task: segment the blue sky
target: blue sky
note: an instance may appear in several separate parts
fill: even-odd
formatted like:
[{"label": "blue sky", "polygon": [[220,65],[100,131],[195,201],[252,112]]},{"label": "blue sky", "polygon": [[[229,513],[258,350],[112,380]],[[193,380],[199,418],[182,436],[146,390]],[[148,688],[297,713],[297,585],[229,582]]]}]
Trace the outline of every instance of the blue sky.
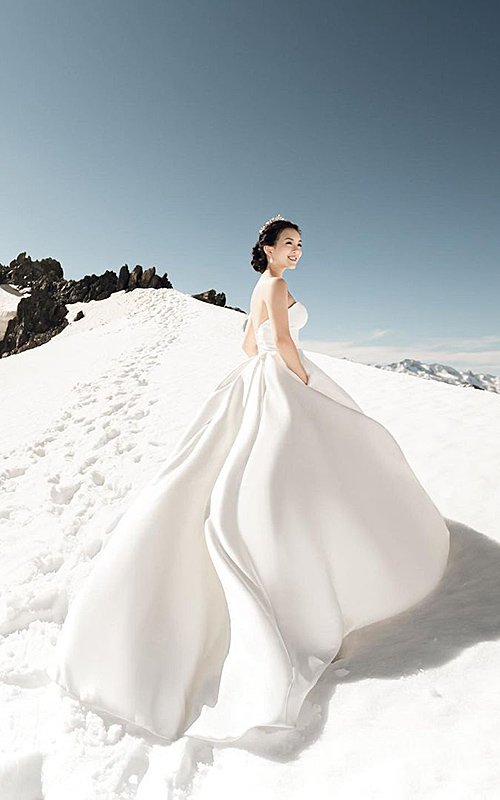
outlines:
[{"label": "blue sky", "polygon": [[139,263],[168,273],[174,287],[189,294],[212,288],[226,292],[228,304],[245,308],[258,275],[248,263],[260,224],[279,212],[302,226],[303,256],[296,272],[285,271],[292,294],[307,305],[310,319],[301,337],[326,351],[374,363],[410,357],[500,374],[500,107],[500,7],[497,2],[432,0],[364,0],[280,2],[86,0],[77,4],[51,0],[4,2],[0,32],[0,167],[0,262],[7,263],[25,250],[34,258],[57,257],[68,278]]}]

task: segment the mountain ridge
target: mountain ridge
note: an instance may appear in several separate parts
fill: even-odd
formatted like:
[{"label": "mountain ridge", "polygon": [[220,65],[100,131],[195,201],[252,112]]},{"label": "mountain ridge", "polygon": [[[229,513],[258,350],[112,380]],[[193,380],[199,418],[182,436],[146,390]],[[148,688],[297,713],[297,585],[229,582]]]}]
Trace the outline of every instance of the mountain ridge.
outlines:
[{"label": "mountain ridge", "polygon": [[428,364],[417,359],[407,358],[388,364],[373,364],[377,368],[397,372],[402,372],[429,380],[436,380],[463,387],[488,391],[500,394],[500,376],[496,376],[489,373],[476,373],[469,369],[465,370],[459,370],[451,366],[435,362]]}]

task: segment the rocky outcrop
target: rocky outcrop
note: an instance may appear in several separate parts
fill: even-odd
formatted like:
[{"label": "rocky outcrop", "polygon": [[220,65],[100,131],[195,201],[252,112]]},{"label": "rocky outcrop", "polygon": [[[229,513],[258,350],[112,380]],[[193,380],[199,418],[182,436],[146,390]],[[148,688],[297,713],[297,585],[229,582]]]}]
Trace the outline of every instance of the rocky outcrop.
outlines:
[{"label": "rocky outcrop", "polygon": [[35,289],[30,295],[22,298],[18,303],[16,316],[9,320],[4,337],[0,344],[0,357],[20,352],[37,346],[44,343],[62,330],[68,323],[66,317],[68,311],[65,305],[56,300],[46,291]]},{"label": "rocky outcrop", "polygon": [[32,288],[36,286],[41,289],[48,288],[59,281],[63,280],[63,270],[60,263],[56,260],[51,258],[45,258],[37,261],[33,261],[30,256],[27,256],[26,252],[22,252],[10,263],[8,267],[2,267],[1,282],[6,283],[13,284],[20,288],[24,288],[28,287]]},{"label": "rocky outcrop", "polygon": [[0,281],[0,341],[4,338],[9,321],[15,317],[17,313],[17,307],[22,297],[30,294],[28,289],[19,290],[15,287]]},{"label": "rocky outcrop", "polygon": [[[0,283],[22,290],[30,289],[30,296],[24,297],[18,303],[16,315],[9,319],[4,337],[0,342],[0,358],[44,343],[61,331],[68,323],[66,317],[68,313],[67,304],[105,299],[117,291],[132,291],[138,288],[156,289],[161,288],[173,288],[167,274],[157,275],[155,266],[145,269],[139,264],[130,271],[127,263],[121,267],[118,274],[108,269],[102,275],[90,274],[78,280],[65,280],[61,263],[51,257],[35,261],[23,251],[7,266],[0,264]],[[242,309],[226,305],[226,295],[213,289],[192,296],[199,300],[245,313]],[[83,313],[79,311],[73,321],[83,318]]]},{"label": "rocky outcrop", "polygon": [[64,280],[54,288],[53,294],[62,302],[66,303],[87,302],[94,300],[100,300],[108,298],[111,294],[117,291],[118,277],[112,270],[107,270],[100,276],[94,274],[85,276],[78,280]]},{"label": "rocky outcrop", "polygon": [[242,313],[246,313],[242,308],[236,307],[226,305],[226,297],[225,293],[221,292],[217,292],[213,288],[204,292],[198,294],[190,295],[194,298],[202,301],[234,310],[236,310]]},{"label": "rocky outcrop", "polygon": [[219,306],[226,306],[226,295],[222,292],[217,293],[215,289],[210,289],[210,290],[197,294],[192,295],[193,298],[197,299]]},{"label": "rocky outcrop", "polygon": [[108,298],[112,293],[122,290],[130,291],[136,288],[173,288],[166,272],[163,276],[157,275],[155,266],[145,269],[139,264],[130,272],[127,264],[121,266],[118,277],[113,270],[107,270],[101,275],[92,274],[76,280],[64,278],[63,271],[60,263],[54,259],[48,258],[34,261],[23,251],[7,267],[0,265],[0,282],[23,288],[27,287],[49,292],[53,298],[65,303],[86,302]]},{"label": "rocky outcrop", "polygon": [[[130,272],[127,264],[121,266],[118,277],[113,270],[106,270],[102,275],[90,274],[78,280],[66,280],[60,262],[50,257],[35,261],[23,251],[8,266],[0,265],[0,284],[16,287],[21,290],[30,290],[30,297],[21,298],[16,313],[9,321],[0,345],[0,357],[20,352],[43,343],[61,331],[66,326],[67,304],[106,299],[113,293],[121,290],[130,291],[136,288],[173,288],[166,272],[163,276],[157,275],[155,266],[144,270],[139,264]],[[83,313],[76,317],[81,318]]]}]

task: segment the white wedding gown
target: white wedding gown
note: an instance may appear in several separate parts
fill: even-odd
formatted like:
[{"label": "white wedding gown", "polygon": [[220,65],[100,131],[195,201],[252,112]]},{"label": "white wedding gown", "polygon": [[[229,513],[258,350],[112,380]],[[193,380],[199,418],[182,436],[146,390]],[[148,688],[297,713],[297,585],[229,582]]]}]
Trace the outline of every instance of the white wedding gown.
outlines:
[{"label": "white wedding gown", "polygon": [[242,362],[222,380],[208,397],[164,465],[125,512],[70,607],[57,644],[50,675],[64,690],[84,703],[172,741],[184,735],[215,741],[233,741],[255,726],[293,727],[305,697],[337,653],[346,633],[410,608],[437,586],[446,568],[450,534],[440,513],[416,477],[391,433],[381,424],[365,414],[350,395],[302,352],[298,336],[309,315],[305,306],[297,301],[289,307],[290,331],[310,379],[307,385],[288,367],[274,345],[269,319],[257,328],[258,355]]}]

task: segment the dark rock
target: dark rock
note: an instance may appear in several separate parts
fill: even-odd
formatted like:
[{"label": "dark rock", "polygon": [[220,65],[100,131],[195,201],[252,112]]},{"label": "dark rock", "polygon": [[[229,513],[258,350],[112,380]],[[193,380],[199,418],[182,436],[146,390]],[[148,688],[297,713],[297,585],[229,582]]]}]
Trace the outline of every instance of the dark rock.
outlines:
[{"label": "dark rock", "polygon": [[212,289],[201,293],[191,295],[193,298],[201,300],[201,301],[224,307],[226,304],[226,295],[222,292],[217,293],[216,290]]},{"label": "dark rock", "polygon": [[84,318],[84,314],[82,310],[79,310],[75,316],[73,320],[74,321],[78,321],[83,318]]},{"label": "dark rock", "polygon": [[120,268],[120,270],[118,278],[117,291],[121,291],[122,290],[127,289],[130,275],[127,263]]},{"label": "dark rock", "polygon": [[127,291],[131,291],[136,288],[140,287],[143,271],[142,265],[136,265],[130,274],[128,288],[127,286]]},{"label": "dark rock", "polygon": [[228,306],[226,303],[226,295],[222,292],[218,293],[213,289],[201,293],[192,295],[191,296],[196,299],[219,306],[220,306],[246,314],[247,312],[242,309],[238,307]]},{"label": "dark rock", "polygon": [[[149,288],[163,288],[162,285],[162,279],[159,275],[154,274],[151,279],[149,284]],[[170,285],[169,287],[165,287],[168,288],[172,288]]]},{"label": "dark rock", "polygon": [[24,297],[18,302],[16,318],[9,320],[4,338],[0,344],[0,357],[24,351],[44,343],[62,330],[68,323],[66,316],[68,312],[66,306],[53,298],[48,292],[33,290],[30,296]]},{"label": "dark rock", "polygon": [[151,267],[153,268],[146,269],[143,273],[141,280],[141,288],[150,288],[151,281],[152,281],[155,274],[155,267]]},{"label": "dark rock", "polygon": [[29,287],[42,282],[46,285],[51,285],[63,279],[63,270],[60,263],[56,260],[51,258],[45,258],[40,260],[34,261],[25,252],[21,252],[9,265],[7,281],[20,287]]},{"label": "dark rock", "polygon": [[159,278],[160,282],[159,286],[154,288],[173,288],[173,284],[169,281],[167,273],[163,273],[165,274]]},{"label": "dark rock", "polygon": [[118,279],[116,273],[110,270],[106,270],[102,275],[98,276],[94,274],[85,276],[81,279],[77,280],[70,280],[59,283],[53,290],[53,294],[62,302],[68,303],[83,302],[88,302],[92,300],[100,300],[108,298],[111,294],[117,291]]}]

